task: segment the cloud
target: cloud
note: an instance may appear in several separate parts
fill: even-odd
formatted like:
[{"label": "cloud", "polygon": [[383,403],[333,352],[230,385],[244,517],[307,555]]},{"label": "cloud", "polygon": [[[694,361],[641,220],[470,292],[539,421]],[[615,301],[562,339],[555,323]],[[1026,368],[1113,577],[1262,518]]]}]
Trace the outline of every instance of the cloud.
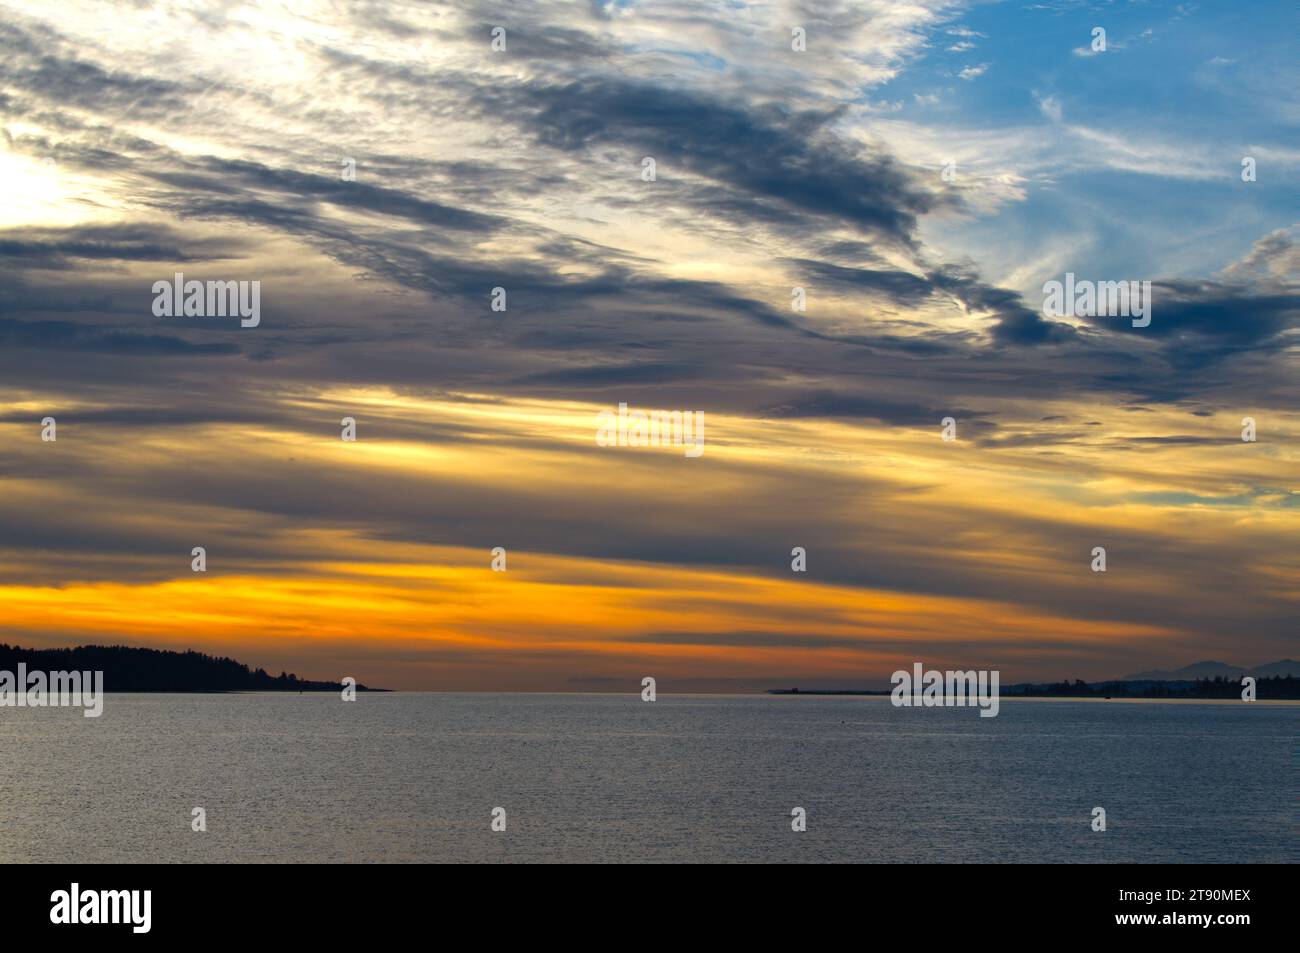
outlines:
[{"label": "cloud", "polygon": [[[508,656],[559,668],[647,652],[754,649],[716,661],[786,671],[882,658],[883,646],[982,639],[1025,667],[1052,652],[1081,663],[1138,638],[1200,644],[1240,629],[1231,607],[1250,602],[1254,639],[1283,639],[1293,612],[1271,559],[1295,529],[1276,489],[1287,485],[1294,399],[1295,236],[1261,211],[1255,247],[1211,277],[1154,269],[1154,323],[1049,320],[1026,293],[993,280],[988,262],[1024,246],[1026,284],[1067,217],[1044,224],[1036,197],[1062,194],[1066,213],[1090,214],[1097,196],[1071,175],[1129,168],[1187,187],[1235,168],[1163,131],[1066,125],[1058,94],[1036,100],[1051,125],[974,111],[964,127],[948,125],[936,91],[920,125],[872,106],[937,36],[974,37],[944,4],[837,4],[782,8],[808,26],[809,54],[795,54],[761,8],[537,4],[508,11],[509,53],[492,54],[487,29],[503,13],[489,6],[355,7],[323,12],[313,27],[277,7],[260,27],[211,11],[123,6],[111,31],[89,5],[54,21],[29,11],[2,28],[6,161],[21,199],[0,211],[0,384],[6,399],[0,568],[23,589],[14,627],[164,638],[159,610],[201,599],[220,638],[291,652],[296,638],[336,639],[354,652],[509,668]],[[151,315],[148,288],[181,270],[262,281],[265,316],[256,331]],[[706,412],[709,447],[700,461],[595,447],[593,417],[619,403]],[[177,561],[201,534],[241,598],[195,590]],[[1079,557],[1099,535],[1142,577],[1120,577],[1101,599]],[[502,601],[481,556],[502,540],[529,598]],[[60,196],[42,204],[31,197],[33,157],[55,157]],[[817,588],[789,581],[788,549],[798,543],[813,552]],[[1250,409],[1270,442],[1243,449],[1234,428]],[[330,623],[331,585],[365,609]],[[33,439],[46,412],[59,416],[58,444]],[[359,419],[357,445],[337,439],[342,416]],[[954,155],[959,183],[941,180],[936,156]],[[961,439],[940,441],[939,421],[956,418]],[[490,310],[492,288],[508,290],[507,311]],[[656,158],[655,181],[640,178],[643,156]],[[373,625],[373,646],[343,631]],[[339,177],[345,157],[357,159],[355,181]]]},{"label": "cloud", "polygon": [[242,257],[250,253],[252,246],[236,238],[198,239],[184,235],[175,228],[143,223],[74,226],[66,228],[33,227],[14,229],[0,235],[0,261],[8,260],[11,264],[44,269],[61,270],[89,267],[89,262],[169,262],[182,263],[219,261]]},{"label": "cloud", "polygon": [[1249,283],[1274,282],[1293,285],[1300,280],[1300,247],[1295,238],[1297,226],[1293,225],[1275,230],[1257,240],[1246,257],[1225,267],[1220,273],[1221,277],[1229,281],[1244,281]]},{"label": "cloud", "polygon": [[6,348],[21,349],[29,348],[60,349],[116,353],[126,352],[148,354],[235,354],[240,351],[235,343],[193,343],[171,335],[108,331],[71,322],[45,320],[34,322],[0,318],[0,341]]},{"label": "cloud", "polygon": [[693,93],[620,81],[589,80],[565,85],[535,83],[513,89],[482,91],[480,95],[495,110],[523,107],[531,112],[527,120],[541,144],[565,151],[588,150],[603,146],[615,146],[655,157],[664,177],[686,171],[754,197],[822,217],[834,218],[902,244],[910,244],[918,215],[933,209],[939,200],[886,154],[869,155],[838,140],[829,129],[838,111],[794,113],[771,105],[753,108],[701,97]]}]

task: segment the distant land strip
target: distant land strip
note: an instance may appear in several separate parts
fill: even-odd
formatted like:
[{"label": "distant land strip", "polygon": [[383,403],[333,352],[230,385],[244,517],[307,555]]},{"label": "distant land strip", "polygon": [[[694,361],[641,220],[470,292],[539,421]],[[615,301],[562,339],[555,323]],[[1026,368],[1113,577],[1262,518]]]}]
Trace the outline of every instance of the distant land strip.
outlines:
[{"label": "distant land strip", "polygon": [[[1193,680],[1145,681],[1138,682],[1121,680],[1091,683],[1081,681],[1053,683],[1012,685],[1000,690],[1001,697],[1113,698],[1230,699],[1241,699],[1242,688],[1241,679],[1220,677]],[[1300,680],[1289,675],[1284,677],[1259,677],[1256,682],[1257,700],[1300,700]],[[767,694],[780,695],[856,695],[860,696],[891,695],[891,690],[852,690],[796,689],[771,689]]]},{"label": "distant land strip", "polygon": [[[254,670],[231,658],[218,658],[191,650],[182,652],[137,647],[89,645],[71,648],[30,649],[0,644],[0,670],[13,672],[21,662],[28,671],[103,671],[105,692],[246,692],[257,691],[312,692],[343,691],[343,683],[299,679],[296,675],[283,672],[275,677],[260,668]],[[356,684],[356,691],[387,691]]]}]

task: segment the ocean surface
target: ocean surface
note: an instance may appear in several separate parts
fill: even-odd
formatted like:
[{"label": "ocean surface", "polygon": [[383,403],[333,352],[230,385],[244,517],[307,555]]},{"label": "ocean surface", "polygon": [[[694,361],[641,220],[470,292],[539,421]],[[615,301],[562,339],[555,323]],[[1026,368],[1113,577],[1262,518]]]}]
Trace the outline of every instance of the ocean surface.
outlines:
[{"label": "ocean surface", "polygon": [[[102,718],[84,719],[80,709],[0,709],[0,862],[742,862],[1295,862],[1297,854],[1296,704],[1006,700],[997,718],[980,718],[974,708],[894,709],[886,697],[661,696],[652,704],[630,694],[362,694],[351,704],[332,694],[108,695]],[[191,831],[192,808],[205,808],[207,832]],[[807,831],[791,831],[793,807],[807,810]],[[1090,829],[1095,806],[1106,809],[1107,831]],[[495,807],[506,809],[506,831],[490,830]]]}]

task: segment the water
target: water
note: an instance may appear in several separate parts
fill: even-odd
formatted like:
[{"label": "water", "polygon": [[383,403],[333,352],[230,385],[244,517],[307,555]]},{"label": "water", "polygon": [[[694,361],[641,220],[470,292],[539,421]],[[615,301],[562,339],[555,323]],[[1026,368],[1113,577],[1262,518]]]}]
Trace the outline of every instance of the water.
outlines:
[{"label": "water", "polygon": [[[896,709],[880,697],[665,696],[646,704],[637,695],[423,694],[362,695],[350,704],[331,694],[249,694],[241,695],[109,695],[101,719],[85,719],[77,709],[0,709],[0,862],[453,861],[1287,862],[1296,860],[1295,705],[1264,703],[1147,703],[1003,700],[999,717],[980,719],[975,709]],[[208,832],[190,831],[194,806],[206,808]],[[791,808],[807,809],[807,831],[791,831]],[[491,810],[507,810],[507,832],[490,831]],[[1094,806],[1106,808],[1108,831],[1090,830]]]}]

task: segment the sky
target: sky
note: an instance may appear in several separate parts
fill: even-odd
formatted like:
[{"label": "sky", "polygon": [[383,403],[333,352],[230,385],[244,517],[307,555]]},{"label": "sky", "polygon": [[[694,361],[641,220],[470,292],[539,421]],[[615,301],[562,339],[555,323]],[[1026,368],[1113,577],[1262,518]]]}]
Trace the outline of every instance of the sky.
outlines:
[{"label": "sky", "polygon": [[[647,675],[665,692],[883,686],[897,667],[1000,669],[1003,682],[1104,678],[1212,658],[1247,667],[1295,655],[1300,606],[1300,455],[1297,8],[1293,3],[630,2],[2,3],[0,21],[0,641],[36,647],[110,643],[208,651],[272,670],[414,690],[637,691]],[[597,420],[620,405],[704,416],[704,449],[600,445]],[[1150,281],[1151,322],[1045,311],[1044,282]],[[155,284],[186,280],[259,282],[260,318],[157,314]]]}]

